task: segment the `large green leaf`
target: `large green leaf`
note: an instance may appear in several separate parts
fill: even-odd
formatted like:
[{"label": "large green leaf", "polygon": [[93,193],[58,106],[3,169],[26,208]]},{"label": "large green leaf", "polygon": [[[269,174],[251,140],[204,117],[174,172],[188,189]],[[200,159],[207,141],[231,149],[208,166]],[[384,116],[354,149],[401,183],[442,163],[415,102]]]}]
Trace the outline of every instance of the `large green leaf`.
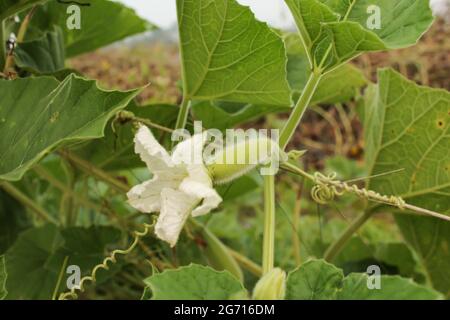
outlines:
[{"label": "large green leaf", "polygon": [[205,1],[177,0],[177,6],[183,69],[184,91],[188,99],[209,100],[213,99],[247,103],[287,106],[291,105],[290,92],[286,77],[286,54],[282,40],[264,23],[257,21],[249,8],[241,6],[234,0],[209,0]]},{"label": "large green leaf", "polygon": [[138,94],[138,90],[124,92],[100,90],[94,81],[87,81],[76,76],[72,75],[59,84],[54,78],[46,77],[19,79],[12,81],[0,80],[0,120],[2,124],[0,128],[0,179],[9,180],[19,180],[28,169],[48,152],[65,142],[72,141],[78,141],[102,137],[106,123],[117,111],[124,108]]},{"label": "large green leaf", "polygon": [[6,286],[7,272],[6,274],[5,260],[4,256],[0,256],[0,300],[4,299],[5,298],[7,294]]},{"label": "large green leaf", "polygon": [[53,30],[54,26],[59,26],[63,29],[66,49],[67,57],[71,57],[94,50],[133,35],[152,30],[155,28],[152,24],[139,17],[133,10],[120,3],[107,0],[90,1],[90,6],[80,6],[81,28],[77,29],[71,30],[66,27],[67,21],[70,16],[67,12],[67,7],[72,4],[62,4],[55,1],[49,2],[44,6],[40,7],[33,17],[31,35],[44,31]]},{"label": "large green leaf", "polygon": [[[316,66],[321,66],[327,69],[340,64],[364,52],[404,47],[414,44],[429,27],[433,19],[428,1],[420,0],[348,0],[344,1],[328,0],[285,0],[293,15],[304,45],[309,53],[311,63]],[[381,29],[368,28],[368,22],[370,15],[367,11],[369,7],[375,5],[380,9]]]},{"label": "large green leaf", "polygon": [[50,32],[46,32],[43,36],[35,40],[19,43],[14,52],[15,54],[15,63],[21,68],[36,73],[54,73],[63,69],[65,65],[65,60],[64,41],[62,32],[60,28],[55,28],[55,30]]},{"label": "large green leaf", "polygon": [[226,271],[219,272],[207,267],[192,264],[175,270],[167,270],[162,273],[153,275],[144,281],[149,287],[152,293],[152,299],[159,300],[226,300],[243,291],[244,289],[242,285],[236,278]]},{"label": "large green leaf", "polygon": [[[51,224],[43,227],[28,230],[19,236],[18,240],[8,251],[6,255],[6,265],[8,274],[7,285],[9,299],[50,299],[55,288],[65,257],[69,257],[67,265],[76,265],[80,267],[82,275],[90,274],[94,266],[102,262],[107,253],[104,247],[116,243],[121,233],[111,227],[69,228],[61,231]],[[60,290],[65,291],[65,287],[67,274],[65,273]],[[102,275],[111,276],[110,270],[107,274],[102,273]]]},{"label": "large green leaf", "polygon": [[35,5],[39,4],[44,3],[49,0],[0,0],[0,21],[1,21],[8,17],[16,14],[22,11],[30,8]]},{"label": "large green leaf", "polygon": [[[366,143],[366,158],[370,175],[388,172],[393,170],[404,169],[394,175],[373,178],[368,181],[368,187],[381,193],[401,196],[409,203],[435,211],[450,214],[450,93],[444,90],[433,89],[416,85],[392,70],[379,71],[379,84],[373,89],[369,98],[372,102],[366,104],[365,115]],[[429,278],[435,287],[446,294],[450,294],[450,279],[444,270],[450,270],[450,223],[430,218],[420,217],[398,216],[397,220],[402,231],[407,240],[418,252],[426,268]]]},{"label": "large green leaf", "polygon": [[286,295],[286,299],[297,300],[366,300],[370,299],[375,300],[431,300],[443,298],[440,294],[427,287],[416,284],[412,280],[395,276],[389,276],[381,275],[380,280],[380,288],[369,289],[368,285],[371,281],[367,274],[359,273],[353,273],[344,278],[343,271],[322,260],[310,260],[302,265],[297,269],[289,273],[287,280]]}]

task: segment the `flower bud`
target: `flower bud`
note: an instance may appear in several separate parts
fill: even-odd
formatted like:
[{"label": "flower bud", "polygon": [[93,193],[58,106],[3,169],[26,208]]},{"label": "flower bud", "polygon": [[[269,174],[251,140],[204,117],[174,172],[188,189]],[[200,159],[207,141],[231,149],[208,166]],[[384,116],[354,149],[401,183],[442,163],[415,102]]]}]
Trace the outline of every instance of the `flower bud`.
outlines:
[{"label": "flower bud", "polygon": [[248,136],[236,142],[228,142],[224,148],[216,152],[207,162],[207,168],[215,184],[224,184],[232,181],[246,174],[255,168],[261,165],[266,165],[270,163],[278,163],[285,161],[287,157],[275,141],[264,135],[260,135]]},{"label": "flower bud", "polygon": [[253,294],[253,300],[283,300],[285,296],[286,278],[286,272],[279,268],[274,268],[262,277],[257,283],[254,289]]}]

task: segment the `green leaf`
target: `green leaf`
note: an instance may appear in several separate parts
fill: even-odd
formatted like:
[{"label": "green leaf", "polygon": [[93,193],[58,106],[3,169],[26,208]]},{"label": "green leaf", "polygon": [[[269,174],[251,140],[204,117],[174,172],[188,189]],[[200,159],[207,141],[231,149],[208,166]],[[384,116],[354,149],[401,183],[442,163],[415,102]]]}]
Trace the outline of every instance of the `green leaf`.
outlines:
[{"label": "green leaf", "polygon": [[352,273],[344,278],[343,271],[322,260],[310,260],[295,270],[289,273],[287,280],[286,295],[286,299],[297,300],[367,300],[433,300],[443,298],[440,294],[427,287],[416,284],[412,280],[395,276],[380,275],[380,288],[369,289],[368,285],[374,282],[366,273]]},{"label": "green leaf", "polygon": [[232,128],[238,125],[258,118],[266,114],[273,112],[290,110],[289,108],[266,105],[259,105],[239,103],[235,103],[212,101],[203,101],[192,104],[192,109],[195,120],[201,120],[204,128],[213,128],[221,130]]},{"label": "green leaf", "polygon": [[370,281],[367,274],[360,274],[352,273],[345,278],[342,284],[342,288],[338,294],[338,300],[434,300],[443,298],[440,294],[433,290],[415,283],[409,279],[402,278],[398,276],[381,276],[380,283],[382,288],[378,289],[369,289],[367,284],[371,282]]},{"label": "green leaf", "polygon": [[152,299],[159,300],[227,300],[232,296],[244,290],[243,286],[236,278],[226,271],[218,272],[208,267],[191,264],[191,265],[179,268],[175,270],[167,270],[162,273],[153,275],[146,279],[144,281],[152,291]]},{"label": "green leaf", "polygon": [[[450,106],[450,92],[418,86],[392,70],[383,70],[379,72],[379,84],[375,87],[372,102],[366,104],[365,114],[366,144],[366,159],[370,176],[403,168],[401,172],[381,177],[373,178],[368,181],[368,187],[384,194],[402,196],[408,203],[444,214],[450,214]],[[450,278],[441,271],[450,269],[450,223],[432,218],[407,216],[397,216],[397,221],[406,239],[417,251],[427,271],[428,276],[434,287],[446,294],[450,294]]]},{"label": "green leaf", "polygon": [[56,28],[55,31],[47,32],[40,38],[35,40],[19,43],[14,52],[15,54],[15,63],[21,68],[34,73],[54,73],[63,69],[65,65],[64,41],[62,32],[60,28]]},{"label": "green leaf", "polygon": [[20,235],[17,241],[8,251],[6,255],[6,263],[8,275],[7,283],[8,295],[8,299],[50,299],[57,280],[59,272],[63,264],[64,256],[56,252],[62,247],[63,239],[55,226],[49,225],[43,228],[31,229],[26,231]]},{"label": "green leaf", "polygon": [[53,1],[40,8],[35,14],[32,21],[32,26],[39,31],[33,30],[35,34],[44,31],[52,30],[55,25],[63,28],[67,57],[71,57],[97,49],[123,39],[127,37],[155,29],[155,26],[140,17],[131,9],[120,3],[107,0],[96,0],[90,2],[91,6],[79,6],[80,10],[81,28],[71,30],[67,28],[67,20],[73,15],[67,13],[67,8],[72,4],[63,4]]},{"label": "green leaf", "polygon": [[[364,52],[407,47],[416,43],[419,38],[431,25],[433,18],[428,1],[418,0],[350,0],[346,1],[326,0],[285,0],[293,15],[304,45],[308,52],[311,66],[321,66],[326,70],[338,65]],[[377,6],[380,10],[380,18],[381,24],[379,29],[372,28],[368,23],[373,13],[368,12],[369,6]]]},{"label": "green leaf", "polygon": [[4,256],[0,256],[0,300],[2,300],[6,297],[7,293],[6,286],[7,272],[6,274],[5,260]]},{"label": "green leaf", "polygon": [[0,0],[0,21],[1,21],[20,12],[30,8],[38,4],[44,3],[48,0]]},{"label": "green leaf", "polygon": [[6,251],[15,241],[20,232],[26,229],[30,224],[27,217],[26,210],[22,205],[8,194],[1,190],[0,191],[0,255],[3,255]]},{"label": "green leaf", "polygon": [[[328,104],[343,103],[348,101],[353,98],[358,91],[368,82],[361,70],[350,64],[345,64],[326,74],[322,79],[312,99],[311,104]],[[299,96],[306,84],[311,73],[311,69],[308,62],[308,58],[304,48],[301,44],[298,34],[288,34],[285,39],[286,47],[287,45],[288,61],[287,69],[288,71],[288,81],[295,94]]]},{"label": "green leaf", "polygon": [[330,300],[335,299],[340,284],[344,277],[342,270],[324,261],[316,260],[310,260],[295,270],[289,273],[287,280],[286,291],[286,299],[291,300]]},{"label": "green leaf", "polygon": [[105,124],[117,111],[124,108],[138,94],[138,90],[124,92],[100,90],[94,81],[87,81],[76,76],[72,75],[59,84],[54,78],[44,77],[20,79],[12,81],[0,80],[0,120],[3,124],[0,128],[0,179],[9,180],[19,180],[30,167],[41,159],[44,155],[65,142],[86,140],[103,137]]},{"label": "green leaf", "polygon": [[183,68],[184,91],[187,99],[208,100],[221,100],[237,102],[286,106],[290,106],[291,102],[289,88],[286,78],[286,54],[282,40],[264,23],[257,21],[249,8],[240,5],[234,0],[220,0],[203,2],[188,0],[177,0],[177,6]]},{"label": "green leaf", "polygon": [[[21,234],[16,243],[6,252],[6,265],[8,274],[7,285],[9,299],[50,299],[57,283],[58,276],[62,268],[65,257],[69,256],[68,265],[75,265],[79,266],[83,275],[90,274],[94,266],[102,262],[107,253],[105,247],[117,242],[121,232],[109,227],[71,228],[60,230],[51,224],[43,227],[28,230]],[[65,287],[67,275],[65,273],[60,290],[65,292]],[[111,271],[102,271],[101,276],[111,276]]]}]

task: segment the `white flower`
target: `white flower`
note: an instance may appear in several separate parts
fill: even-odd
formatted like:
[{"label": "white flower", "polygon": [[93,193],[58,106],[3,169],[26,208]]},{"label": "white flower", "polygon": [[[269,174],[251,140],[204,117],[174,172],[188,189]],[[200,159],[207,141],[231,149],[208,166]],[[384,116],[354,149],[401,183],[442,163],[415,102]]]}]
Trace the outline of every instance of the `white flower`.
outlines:
[{"label": "white flower", "polygon": [[160,212],[155,228],[156,235],[161,239],[167,242],[173,247],[176,243],[183,227],[190,214],[194,217],[208,213],[223,201],[213,187],[212,181],[202,161],[202,152],[207,134],[198,134],[178,144],[171,155],[161,146],[147,127],[141,125],[135,137],[135,151],[146,164],[148,168],[153,174],[152,179],[134,187],[127,194],[130,205],[139,211],[147,213]]}]

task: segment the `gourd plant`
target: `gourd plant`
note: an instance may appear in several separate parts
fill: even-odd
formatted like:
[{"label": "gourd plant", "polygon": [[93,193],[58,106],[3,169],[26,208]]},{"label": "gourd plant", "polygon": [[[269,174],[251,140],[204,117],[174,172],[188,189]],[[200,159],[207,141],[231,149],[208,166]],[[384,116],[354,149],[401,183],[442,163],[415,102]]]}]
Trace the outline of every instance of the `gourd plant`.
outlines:
[{"label": "gourd plant", "polygon": [[[366,52],[398,49],[414,45],[434,21],[427,0],[286,0],[298,30],[298,34],[278,32],[256,19],[250,9],[233,0],[177,1],[183,99],[180,106],[162,105],[138,106],[134,99],[141,90],[106,91],[65,66],[65,59],[93,50],[134,34],[151,30],[155,27],[136,16],[133,11],[115,2],[100,0],[80,9],[82,24],[80,29],[69,30],[66,23],[69,5],[43,0],[0,1],[1,41],[0,64],[3,79],[0,83],[0,180],[4,236],[1,244],[0,275],[0,296],[30,298],[77,298],[90,281],[100,283],[113,274],[145,285],[144,299],[245,299],[435,299],[448,296],[450,285],[445,273],[449,266],[450,161],[449,117],[450,97],[448,92],[416,85],[390,69],[379,70],[377,84],[370,83],[349,61]],[[191,147],[203,150],[204,133],[173,146],[166,136],[175,129],[191,128],[191,119],[202,120],[203,127],[224,130],[267,114],[281,111],[290,113],[276,146],[281,160],[279,175],[291,174],[298,177],[298,185],[308,180],[312,201],[326,206],[347,193],[366,200],[364,212],[352,222],[318,260],[310,260],[287,272],[275,267],[276,207],[276,176],[263,175],[264,216],[261,266],[223,243],[198,216],[217,208],[228,194],[216,184],[241,185],[240,193],[246,188],[253,168],[266,165],[270,158],[258,159],[257,165],[227,165],[217,161],[193,167],[183,160]],[[364,95],[359,97],[359,112],[365,131],[365,159],[368,175],[365,188],[337,179],[336,175],[306,171],[300,164],[303,151],[287,150],[292,135],[301,128],[301,120],[307,108],[314,104],[346,102],[364,87]],[[371,217],[381,211],[393,213],[405,239],[414,249],[426,277],[423,285],[398,276],[382,275],[383,290],[369,290],[367,274],[355,273],[345,276],[342,270],[331,264],[349,241]],[[179,268],[169,261],[170,251],[166,245],[145,236],[154,235],[182,251],[200,247],[212,268],[193,264]],[[121,237],[113,225],[132,235],[133,244],[104,258],[104,249]],[[80,266],[85,276],[68,291],[63,288],[66,266]],[[224,152],[232,154],[269,141],[248,140]],[[241,268],[260,278],[250,295]],[[133,150],[139,155],[153,175],[150,181],[146,173],[134,170],[143,164]],[[34,221],[21,224],[24,208],[35,215]],[[140,246],[151,266],[145,267],[134,249]],[[133,212],[125,203],[125,192],[131,206],[143,214]],[[125,254],[126,264],[116,258]],[[90,228],[81,228],[89,220]],[[88,219],[93,213],[98,221]]]}]

